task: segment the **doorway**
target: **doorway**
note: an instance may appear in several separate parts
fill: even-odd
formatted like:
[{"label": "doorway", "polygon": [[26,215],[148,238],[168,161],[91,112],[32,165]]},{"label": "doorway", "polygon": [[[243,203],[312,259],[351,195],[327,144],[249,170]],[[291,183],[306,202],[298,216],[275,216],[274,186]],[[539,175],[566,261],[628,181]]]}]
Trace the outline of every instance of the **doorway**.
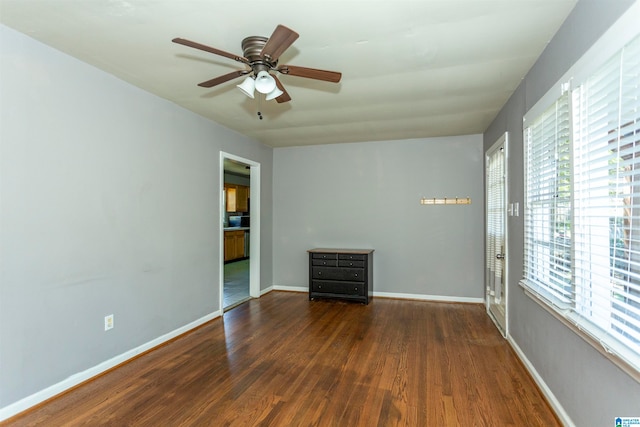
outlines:
[{"label": "doorway", "polygon": [[221,151],[220,158],[220,219],[220,311],[224,312],[260,295],[260,164],[256,162],[227,153]]},{"label": "doorway", "polygon": [[486,302],[487,312],[505,338],[508,332],[508,313],[507,261],[507,229],[506,225],[507,215],[507,204],[506,200],[507,190],[507,161],[508,135],[506,131],[487,151],[485,157],[486,185],[486,233],[485,240],[486,272],[485,276],[486,292]]}]

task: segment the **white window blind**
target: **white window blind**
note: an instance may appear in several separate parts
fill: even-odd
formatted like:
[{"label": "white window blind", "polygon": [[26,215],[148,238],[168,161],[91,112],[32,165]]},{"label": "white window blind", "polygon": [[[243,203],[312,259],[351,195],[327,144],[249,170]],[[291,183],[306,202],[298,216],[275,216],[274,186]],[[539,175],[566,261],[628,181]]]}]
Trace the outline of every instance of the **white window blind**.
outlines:
[{"label": "white window blind", "polygon": [[503,148],[499,148],[488,157],[487,166],[487,227],[486,254],[487,270],[492,274],[489,279],[492,283],[501,281],[503,267],[503,259],[496,256],[504,252],[504,247],[505,233],[503,216],[505,200],[504,187],[505,158]]},{"label": "white window blind", "polygon": [[577,82],[525,128],[525,258],[522,284],[551,305],[580,330],[638,371],[640,371],[640,35],[635,37],[581,82]]},{"label": "white window blind", "polygon": [[572,92],[574,139],[574,237],[575,313],[588,321],[605,346],[616,347],[616,339],[640,355],[640,36],[626,46]]},{"label": "white window blind", "polygon": [[559,307],[565,307],[570,303],[571,295],[571,225],[570,221],[571,207],[569,111],[569,98],[566,92],[525,130],[525,161],[526,165],[525,214],[524,279],[529,287]]}]

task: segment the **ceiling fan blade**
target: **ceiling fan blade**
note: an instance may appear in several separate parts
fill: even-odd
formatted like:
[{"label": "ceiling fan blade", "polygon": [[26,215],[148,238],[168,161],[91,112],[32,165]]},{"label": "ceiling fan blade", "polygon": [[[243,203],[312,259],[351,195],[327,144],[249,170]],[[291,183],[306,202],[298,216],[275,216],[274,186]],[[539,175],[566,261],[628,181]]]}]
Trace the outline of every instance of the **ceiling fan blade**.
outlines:
[{"label": "ceiling fan blade", "polygon": [[275,80],[277,86],[283,93],[275,99],[278,103],[282,103],[287,102],[291,100],[291,98],[282,84],[279,79],[275,76],[273,76]]},{"label": "ceiling fan blade", "polygon": [[247,64],[249,63],[248,59],[244,57],[227,52],[208,46],[199,43],[184,39],[180,38],[173,38],[172,42],[190,47],[208,52],[225,57]]},{"label": "ceiling fan blade", "polygon": [[264,46],[261,52],[261,56],[268,56],[272,62],[275,62],[280,56],[299,36],[299,34],[289,28],[282,25],[278,25]]},{"label": "ceiling fan blade", "polygon": [[338,72],[316,69],[296,66],[288,65],[284,65],[278,69],[279,72],[286,75],[295,76],[319,80],[337,83],[340,81],[342,74]]},{"label": "ceiling fan blade", "polygon": [[250,73],[250,71],[244,70],[239,70],[232,72],[215,78],[198,84],[198,86],[209,88],[220,84],[236,78]]}]

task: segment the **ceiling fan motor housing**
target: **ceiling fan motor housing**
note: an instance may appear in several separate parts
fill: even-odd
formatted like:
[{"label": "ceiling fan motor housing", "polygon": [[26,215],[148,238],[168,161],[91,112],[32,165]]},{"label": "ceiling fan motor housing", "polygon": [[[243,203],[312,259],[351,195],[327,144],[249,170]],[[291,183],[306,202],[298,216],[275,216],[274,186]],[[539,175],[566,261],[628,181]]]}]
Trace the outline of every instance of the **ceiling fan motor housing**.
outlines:
[{"label": "ceiling fan motor housing", "polygon": [[255,74],[261,71],[268,71],[271,69],[275,69],[278,61],[270,61],[270,58],[266,56],[261,56],[262,51],[268,39],[268,37],[256,36],[245,37],[241,43],[243,51],[244,57],[248,59]]}]

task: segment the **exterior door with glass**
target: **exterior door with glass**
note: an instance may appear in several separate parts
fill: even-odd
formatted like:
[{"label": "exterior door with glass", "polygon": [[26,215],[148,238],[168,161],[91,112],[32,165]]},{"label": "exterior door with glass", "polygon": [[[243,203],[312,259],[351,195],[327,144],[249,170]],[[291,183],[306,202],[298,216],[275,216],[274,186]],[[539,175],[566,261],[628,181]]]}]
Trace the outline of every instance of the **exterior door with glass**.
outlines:
[{"label": "exterior door with glass", "polygon": [[506,238],[507,234],[506,223],[507,208],[506,201],[507,171],[506,167],[507,149],[507,132],[497,140],[487,152],[485,158],[486,184],[486,247],[485,251],[486,261],[486,272],[485,276],[486,290],[486,304],[488,312],[504,336],[507,336],[507,309],[506,264]]}]

